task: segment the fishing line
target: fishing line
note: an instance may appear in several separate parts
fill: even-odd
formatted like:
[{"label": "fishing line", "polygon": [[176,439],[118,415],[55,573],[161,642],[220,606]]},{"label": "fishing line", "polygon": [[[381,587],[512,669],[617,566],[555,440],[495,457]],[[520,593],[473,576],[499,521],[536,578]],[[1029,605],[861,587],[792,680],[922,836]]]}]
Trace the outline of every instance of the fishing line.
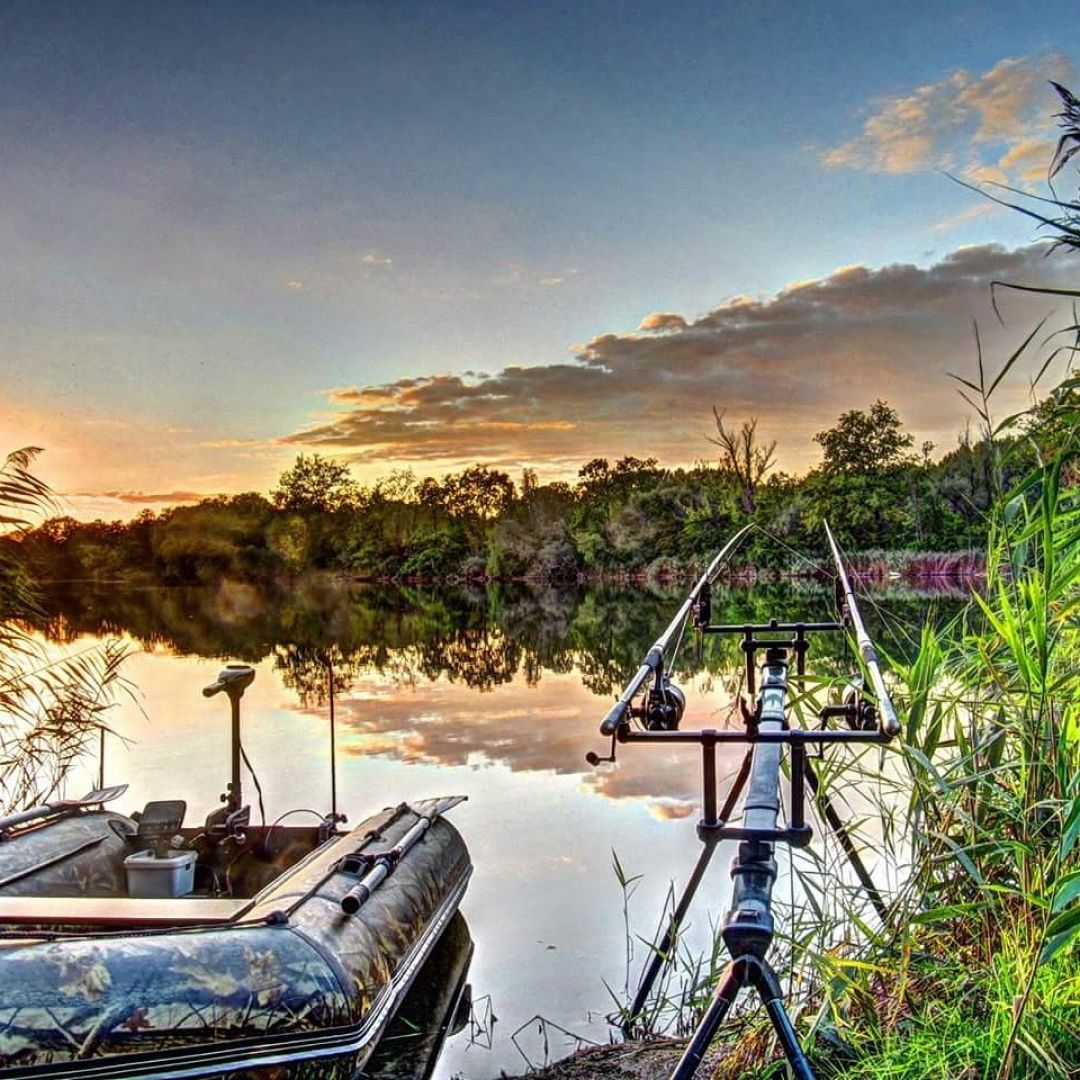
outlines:
[{"label": "fishing line", "polygon": [[799,561],[805,563],[813,568],[822,575],[832,578],[836,576],[831,567],[825,565],[789,544],[776,534],[762,526],[758,526],[759,531]]}]

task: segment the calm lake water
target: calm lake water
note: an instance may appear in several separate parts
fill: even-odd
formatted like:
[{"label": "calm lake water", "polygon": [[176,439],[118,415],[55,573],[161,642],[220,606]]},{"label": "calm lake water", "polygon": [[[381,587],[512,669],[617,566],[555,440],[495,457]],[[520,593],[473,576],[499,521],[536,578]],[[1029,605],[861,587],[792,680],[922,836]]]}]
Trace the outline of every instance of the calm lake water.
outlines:
[{"label": "calm lake water", "polygon": [[[596,729],[605,711],[681,602],[683,591],[472,588],[423,590],[353,587],[314,582],[275,594],[236,583],[198,590],[69,590],[49,596],[49,617],[38,629],[48,640],[79,649],[107,635],[126,637],[137,650],[125,667],[136,697],[117,703],[106,748],[105,781],[131,785],[117,808],[130,811],[152,798],[185,798],[194,820],[217,804],[229,770],[229,725],[226,699],[201,697],[225,660],[252,663],[258,675],[244,699],[243,743],[262,788],[268,821],[296,808],[330,809],[331,779],[326,660],[336,671],[337,805],[354,823],[380,807],[412,798],[461,793],[470,799],[451,815],[470,847],[476,870],[462,908],[477,946],[470,973],[479,1024],[449,1040],[434,1076],[493,1077],[572,1052],[575,1040],[531,1019],[539,1017],[586,1040],[608,1041],[607,1014],[627,982],[623,896],[611,864],[614,851],[630,875],[641,875],[629,907],[632,931],[651,937],[671,881],[680,887],[696,857],[700,775],[696,748],[624,747],[615,766],[588,767],[585,752],[607,750]],[[684,727],[723,726],[738,688],[736,646],[713,639],[700,660],[688,642],[677,665],[689,702]],[[831,618],[831,592],[811,582],[718,591],[714,619]],[[719,853],[692,909],[690,943],[723,915],[728,895],[727,854]],[[889,632],[919,623],[930,607],[956,607],[959,598],[883,594],[879,598]],[[68,784],[71,795],[96,785],[97,756]],[[843,666],[844,645],[839,639],[817,653],[824,665]],[[245,794],[258,821],[258,793],[245,775]],[[646,952],[639,943],[632,960],[631,988]],[[879,621],[873,605],[864,605],[868,621]]]}]

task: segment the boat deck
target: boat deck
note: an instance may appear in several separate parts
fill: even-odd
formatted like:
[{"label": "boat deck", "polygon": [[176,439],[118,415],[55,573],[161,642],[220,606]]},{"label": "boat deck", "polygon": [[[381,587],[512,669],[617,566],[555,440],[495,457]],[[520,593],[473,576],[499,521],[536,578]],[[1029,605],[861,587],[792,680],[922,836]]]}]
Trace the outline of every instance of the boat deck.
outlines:
[{"label": "boat deck", "polygon": [[1,897],[0,902],[0,924],[17,925],[38,925],[89,926],[120,929],[138,926],[185,926],[227,923],[236,920],[252,905],[250,900],[240,899],[197,897],[154,899],[111,897]]}]

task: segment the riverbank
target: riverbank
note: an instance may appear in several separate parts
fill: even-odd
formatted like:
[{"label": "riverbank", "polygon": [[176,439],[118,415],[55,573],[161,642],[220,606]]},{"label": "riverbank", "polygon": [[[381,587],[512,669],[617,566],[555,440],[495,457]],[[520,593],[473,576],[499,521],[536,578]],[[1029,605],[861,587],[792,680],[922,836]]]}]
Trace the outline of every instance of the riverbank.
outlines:
[{"label": "riverbank", "polygon": [[[686,1048],[687,1039],[660,1038],[646,1041],[630,1041],[622,1043],[584,1048],[566,1058],[540,1069],[519,1074],[532,1080],[667,1080]],[[698,1076],[708,1078],[732,1048],[728,1045],[716,1045],[709,1051],[698,1070]]]}]

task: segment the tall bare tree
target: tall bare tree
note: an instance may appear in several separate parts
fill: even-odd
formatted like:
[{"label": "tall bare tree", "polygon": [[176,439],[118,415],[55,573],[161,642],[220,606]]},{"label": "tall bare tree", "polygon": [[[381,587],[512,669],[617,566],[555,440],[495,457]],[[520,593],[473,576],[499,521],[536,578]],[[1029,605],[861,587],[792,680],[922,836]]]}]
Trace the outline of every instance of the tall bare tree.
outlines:
[{"label": "tall bare tree", "polygon": [[756,493],[762,480],[774,464],[776,441],[765,444],[759,443],[756,436],[757,416],[744,421],[740,428],[728,428],[724,423],[724,414],[713,407],[718,436],[708,438],[720,451],[720,466],[722,470],[731,474],[738,484],[743,511],[752,516],[756,510]]}]

